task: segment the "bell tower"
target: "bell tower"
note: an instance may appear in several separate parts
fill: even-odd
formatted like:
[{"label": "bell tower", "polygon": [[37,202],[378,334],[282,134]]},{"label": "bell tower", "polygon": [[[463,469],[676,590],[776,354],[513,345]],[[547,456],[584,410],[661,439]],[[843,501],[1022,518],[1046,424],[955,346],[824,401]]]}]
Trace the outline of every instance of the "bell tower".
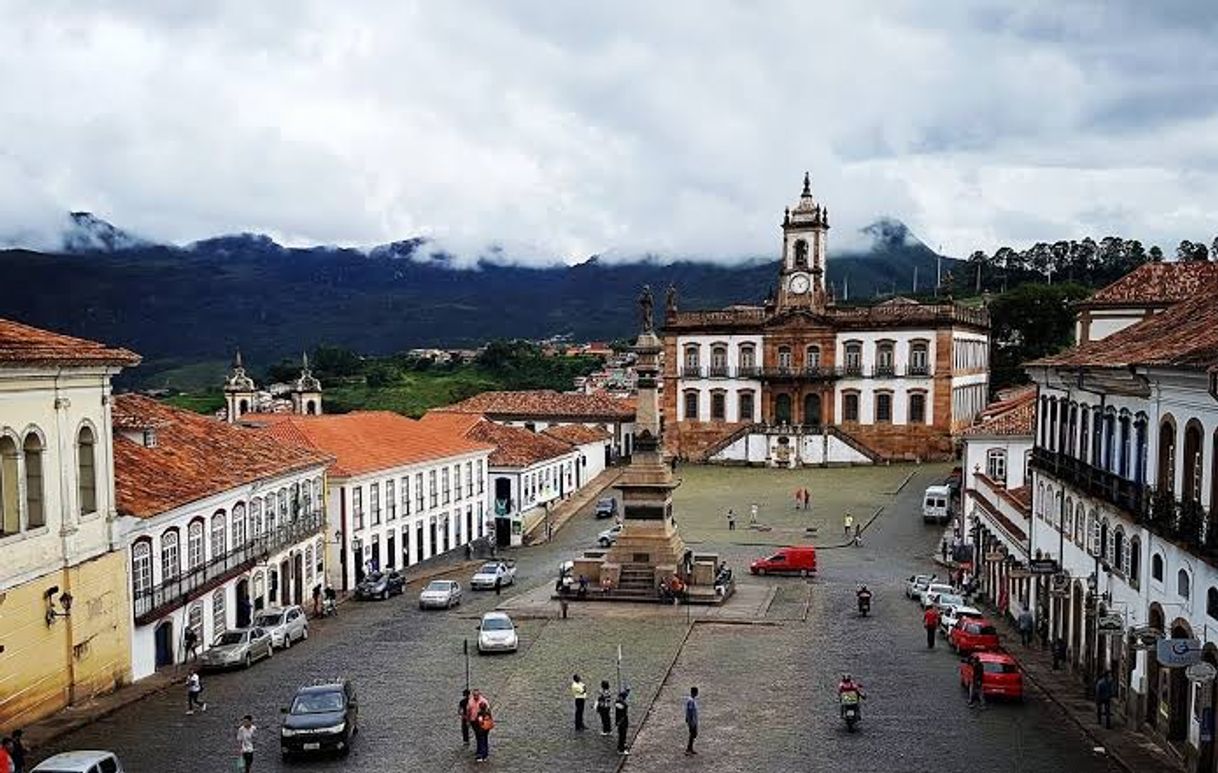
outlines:
[{"label": "bell tower", "polygon": [[243,366],[241,354],[239,348],[235,354],[232,371],[226,381],[223,389],[225,396],[227,409],[226,418],[229,423],[235,423],[245,414],[255,409],[256,405],[256,388],[254,382],[247,374]]},{"label": "bell tower", "polygon": [[293,413],[300,415],[320,415],[322,411],[322,388],[318,379],[312,374],[307,354],[302,352],[302,369],[299,378],[294,382],[291,394]]},{"label": "bell tower", "polygon": [[826,251],[829,220],[827,208],[817,204],[810,191],[810,176],[805,172],[801,196],[795,207],[785,209],[782,226],[783,236],[782,261],[777,302],[779,308],[808,308],[818,311],[823,310],[827,302],[826,279]]}]

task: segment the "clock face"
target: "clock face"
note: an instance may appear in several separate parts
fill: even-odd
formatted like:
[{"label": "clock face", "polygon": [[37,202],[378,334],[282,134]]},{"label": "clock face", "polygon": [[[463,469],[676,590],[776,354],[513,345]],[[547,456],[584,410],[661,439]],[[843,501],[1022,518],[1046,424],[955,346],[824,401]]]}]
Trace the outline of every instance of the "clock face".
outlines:
[{"label": "clock face", "polygon": [[789,290],[795,294],[803,294],[809,291],[811,284],[808,275],[802,273],[793,275],[789,282]]}]

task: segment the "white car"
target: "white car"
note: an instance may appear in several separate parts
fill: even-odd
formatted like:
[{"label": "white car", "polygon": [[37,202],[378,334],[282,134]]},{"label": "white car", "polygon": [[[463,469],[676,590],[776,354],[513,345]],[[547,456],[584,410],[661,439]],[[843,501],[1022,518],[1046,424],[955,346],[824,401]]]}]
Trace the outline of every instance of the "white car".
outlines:
[{"label": "white car", "polygon": [[253,623],[254,626],[263,628],[271,637],[273,646],[282,649],[290,648],[294,641],[302,641],[308,638],[308,621],[302,608],[295,605],[284,608],[269,608],[258,613]]},{"label": "white car", "polygon": [[61,753],[48,758],[32,769],[29,773],[123,773],[124,769],[116,756],[109,751],[81,750]]},{"label": "white car", "polygon": [[515,562],[501,560],[484,563],[473,576],[470,582],[471,588],[477,590],[495,589],[497,582],[502,588],[513,584],[516,572]]},{"label": "white car", "polygon": [[478,627],[478,635],[477,646],[480,654],[495,652],[516,652],[518,645],[518,638],[516,630],[512,621],[506,613],[494,611],[484,614]]},{"label": "white car", "polygon": [[906,581],[905,592],[906,597],[910,599],[920,598],[922,593],[927,587],[932,582],[936,579],[935,575],[918,574],[912,576]]},{"label": "white car", "polygon": [[939,594],[944,593],[954,593],[954,589],[950,584],[944,583],[930,583],[922,593],[920,599],[921,605],[923,609],[927,609],[935,603]]},{"label": "white car", "polygon": [[603,531],[598,535],[597,541],[600,546],[604,548],[611,547],[616,541],[622,530],[623,526],[619,523],[610,528]]},{"label": "white car", "polygon": [[436,608],[442,608],[447,609],[460,604],[462,599],[462,589],[458,582],[450,580],[432,580],[421,592],[419,598],[419,609]]},{"label": "white car", "polygon": [[939,630],[942,635],[946,637],[949,631],[955,626],[959,619],[964,618],[980,618],[984,616],[982,612],[974,607],[965,605],[953,605],[942,610],[940,620]]},{"label": "white car", "polygon": [[935,605],[942,614],[952,607],[965,606],[967,602],[962,595],[954,592],[941,592],[935,598]]}]

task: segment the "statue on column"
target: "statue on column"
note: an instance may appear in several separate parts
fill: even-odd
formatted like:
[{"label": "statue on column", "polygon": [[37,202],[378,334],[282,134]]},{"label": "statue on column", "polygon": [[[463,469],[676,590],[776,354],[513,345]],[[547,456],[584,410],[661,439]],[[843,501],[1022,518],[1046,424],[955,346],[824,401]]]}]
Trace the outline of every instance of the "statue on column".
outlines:
[{"label": "statue on column", "polygon": [[638,300],[639,309],[643,333],[654,333],[654,309],[653,311],[654,302],[652,292],[649,285],[644,285],[642,292]]}]

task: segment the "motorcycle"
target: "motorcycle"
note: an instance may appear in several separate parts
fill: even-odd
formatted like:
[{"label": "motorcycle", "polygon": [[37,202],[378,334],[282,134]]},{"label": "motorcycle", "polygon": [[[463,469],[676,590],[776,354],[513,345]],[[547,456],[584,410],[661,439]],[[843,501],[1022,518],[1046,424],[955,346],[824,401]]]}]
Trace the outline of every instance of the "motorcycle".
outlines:
[{"label": "motorcycle", "polygon": [[871,604],[871,593],[859,593],[857,597],[857,605],[860,616],[867,616],[870,610]]},{"label": "motorcycle", "polygon": [[323,599],[321,607],[321,617],[332,617],[337,615],[336,601],[334,597],[328,596]]},{"label": "motorcycle", "polygon": [[859,692],[852,691],[841,693],[839,698],[840,704],[840,713],[847,726],[848,732],[854,732],[857,724],[861,719],[861,713],[860,706],[861,696]]}]

